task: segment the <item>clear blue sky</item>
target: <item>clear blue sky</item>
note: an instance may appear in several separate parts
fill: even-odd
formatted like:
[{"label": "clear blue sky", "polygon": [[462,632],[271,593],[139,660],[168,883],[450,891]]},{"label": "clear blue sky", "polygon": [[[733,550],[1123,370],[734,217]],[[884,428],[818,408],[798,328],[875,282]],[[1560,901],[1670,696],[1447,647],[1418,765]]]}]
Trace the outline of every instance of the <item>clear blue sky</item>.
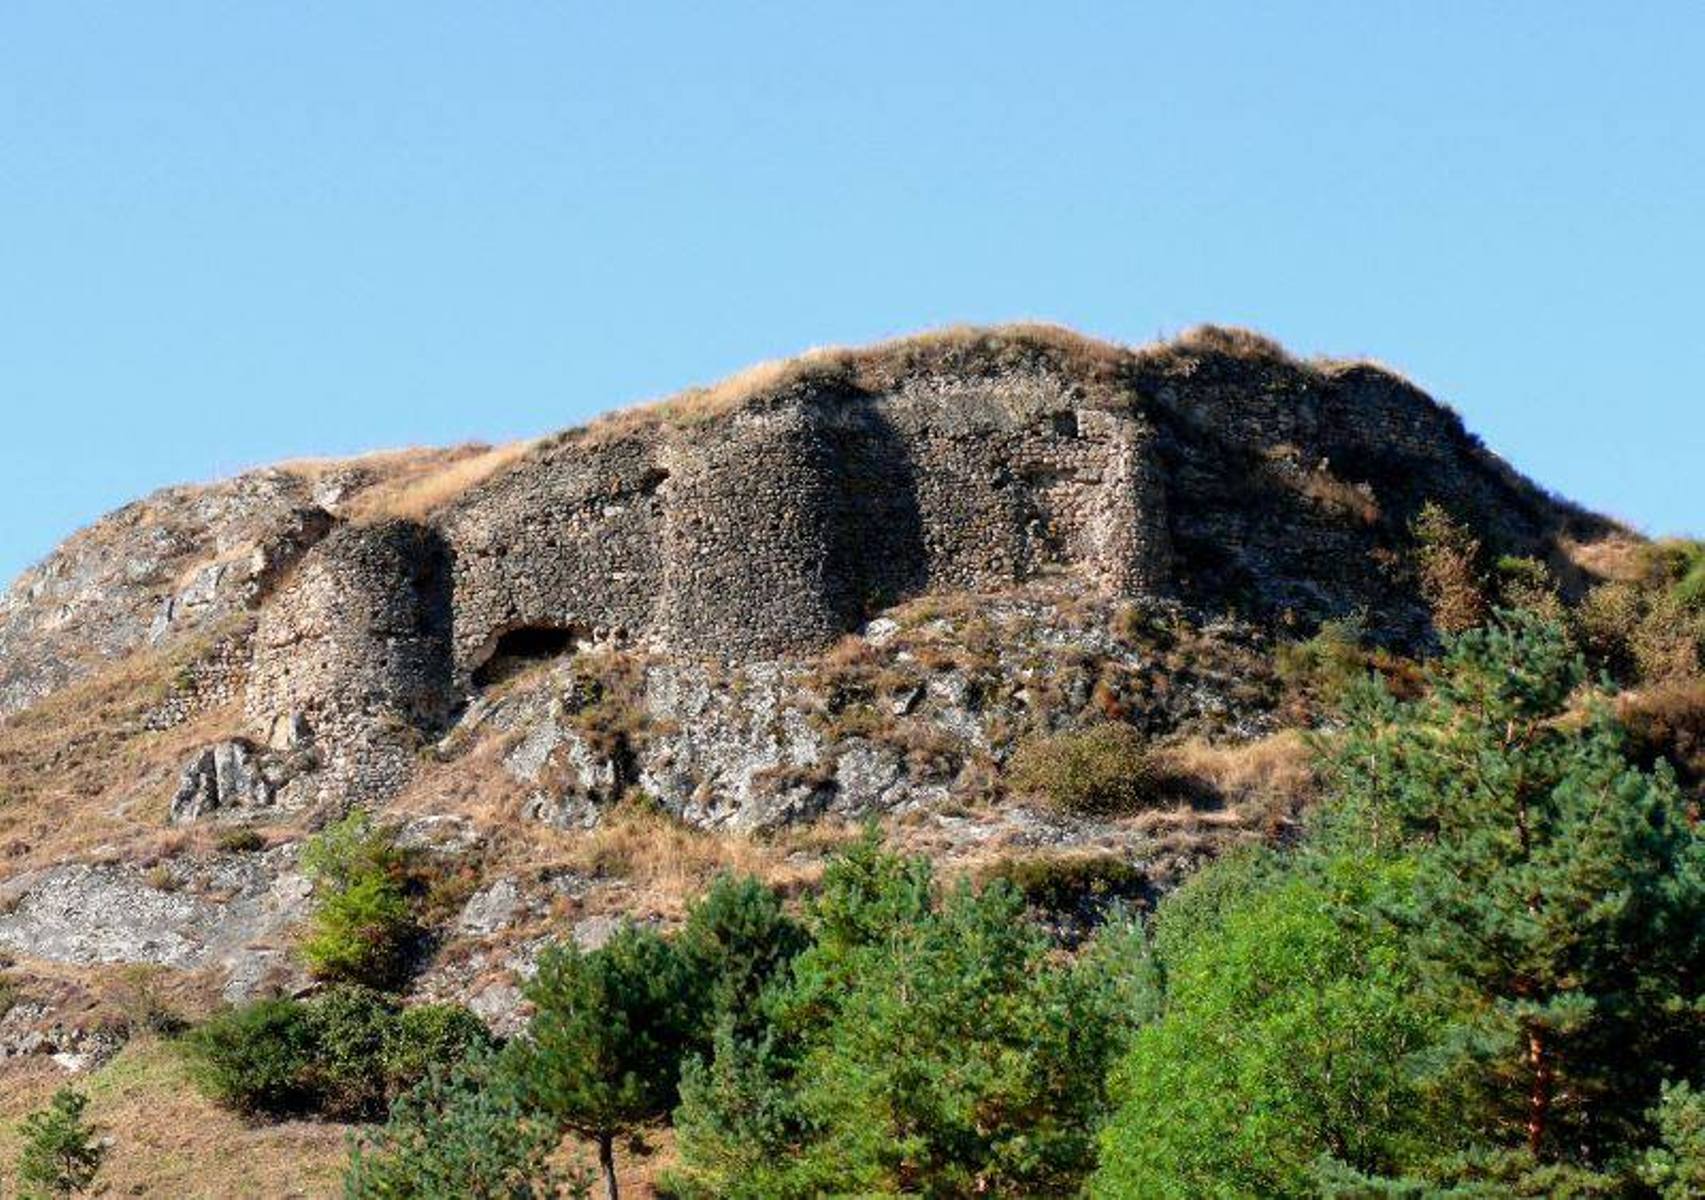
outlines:
[{"label": "clear blue sky", "polygon": [[1700,350],[1705,274],[1705,6],[1680,3],[900,4],[202,3],[8,0],[0,9],[0,570],[8,578],[81,523],[158,485],[217,476],[282,457],[538,433],[814,344],[860,342],[940,323],[1040,317],[1132,342],[1203,320],[1252,324],[1303,352],[1368,353],[1394,364],[1458,408],[1491,445],[1544,484],[1654,531],[1705,533],[1705,356]]}]

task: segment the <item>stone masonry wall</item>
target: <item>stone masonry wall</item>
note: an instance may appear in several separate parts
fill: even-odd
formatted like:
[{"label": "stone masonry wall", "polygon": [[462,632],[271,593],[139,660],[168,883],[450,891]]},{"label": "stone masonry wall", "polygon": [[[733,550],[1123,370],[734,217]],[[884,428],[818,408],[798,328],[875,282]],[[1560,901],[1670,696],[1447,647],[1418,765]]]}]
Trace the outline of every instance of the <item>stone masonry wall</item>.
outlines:
[{"label": "stone masonry wall", "polygon": [[450,576],[447,549],[437,532],[410,521],[391,521],[371,527],[344,527],[319,544],[263,610],[253,639],[254,653],[246,698],[247,719],[254,735],[273,749],[319,752],[325,768],[315,784],[331,795],[384,795],[406,780],[415,745],[447,720],[452,704],[450,661]]},{"label": "stone masonry wall", "polygon": [[[429,525],[400,522],[338,530],[313,550],[261,612],[246,706],[253,733],[277,749],[312,743],[334,766],[328,777],[384,791],[407,769],[410,740],[436,729],[482,682],[482,667],[509,654],[560,653],[581,644],[630,641],[681,659],[748,661],[818,650],[884,607],[926,591],[994,591],[1041,576],[1074,573],[1085,587],[1120,596],[1168,594],[1198,607],[1308,620],[1377,607],[1404,638],[1425,636],[1425,611],[1394,564],[1414,508],[1432,496],[1487,522],[1513,547],[1537,544],[1558,511],[1539,492],[1477,447],[1450,413],[1384,371],[1207,355],[1177,361],[1130,358],[1127,370],[1088,384],[1048,365],[924,372],[869,388],[849,379],[800,381],[701,420],[637,422],[599,433],[567,433],[456,500]],[[1334,503],[1355,483],[1364,485],[1367,503]]]},{"label": "stone masonry wall", "polygon": [[635,637],[690,656],[748,658],[813,648],[858,625],[869,610],[923,590],[997,587],[1055,569],[1081,568],[1089,581],[1116,588],[1161,589],[1168,571],[1165,502],[1150,426],[1132,414],[1076,408],[1068,387],[1058,380],[1033,377],[911,388],[888,396],[797,390],[717,421],[680,429],[642,431],[610,442],[563,443],[463,500],[441,525],[454,554],[455,661],[465,680],[517,629],[554,629],[584,640]]}]

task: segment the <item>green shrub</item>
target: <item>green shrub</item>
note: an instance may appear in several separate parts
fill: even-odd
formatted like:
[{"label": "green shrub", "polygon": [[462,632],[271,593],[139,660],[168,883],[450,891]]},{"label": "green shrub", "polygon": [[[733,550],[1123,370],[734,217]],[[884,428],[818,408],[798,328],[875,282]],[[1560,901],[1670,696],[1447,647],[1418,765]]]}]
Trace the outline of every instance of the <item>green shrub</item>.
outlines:
[{"label": "green shrub", "polygon": [[996,882],[978,892],[963,883],[933,905],[927,862],[883,855],[868,838],[831,866],[813,913],[817,942],[799,956],[771,1007],[775,1023],[762,1039],[742,1040],[723,1027],[710,1058],[688,1062],[674,1119],[682,1168],[671,1184],[681,1196],[750,1197],[834,1195],[1074,1196],[1092,1163],[1094,1129],[1104,1114],[1104,1070],[1124,1031],[1105,1003],[1134,993],[1085,978],[1053,951],[1012,887]]},{"label": "green shrub", "polygon": [[1323,622],[1314,636],[1306,641],[1281,643],[1276,650],[1275,665],[1279,679],[1291,690],[1330,708],[1338,705],[1351,687],[1366,677],[1370,669],[1369,655],[1364,649],[1365,626],[1363,616],[1357,615]]},{"label": "green shrub", "polygon": [[1050,912],[1069,912],[1078,910],[1086,904],[1099,907],[1136,894],[1146,885],[1146,874],[1119,855],[1040,856],[1003,860],[989,874],[989,878],[1007,881],[1018,890],[1028,905]]},{"label": "green shrub", "polygon": [[266,838],[256,830],[244,826],[223,831],[218,839],[218,848],[222,851],[230,853],[250,853],[262,850],[267,846]]},{"label": "green shrub", "polygon": [[1139,810],[1151,795],[1152,771],[1141,735],[1127,725],[1105,722],[1083,730],[1052,735],[1030,741],[1021,746],[1013,758],[1010,779],[1019,790],[1039,798],[1058,811],[1078,815],[1120,815]]},{"label": "green shrub", "polygon": [[306,1005],[292,999],[265,1000],[218,1014],[187,1036],[192,1076],[205,1093],[221,1103],[242,1113],[280,1116],[311,1110],[315,1101],[311,1071],[315,1048],[314,1023]]},{"label": "green shrub", "polygon": [[306,1004],[312,1043],[309,1072],[316,1109],[327,1116],[348,1120],[370,1119],[382,1114],[387,1098],[385,1071],[386,1050],[398,1021],[396,1002],[375,990],[356,985],[341,985],[329,989]]},{"label": "green shrub", "polygon": [[452,1068],[472,1051],[489,1049],[493,1041],[480,1020],[466,1008],[450,1004],[429,1004],[403,1010],[394,998],[360,985],[337,985],[308,1000],[266,1000],[219,1014],[188,1036],[194,1079],[216,1101],[246,1113],[276,1117],[309,1112],[346,1120],[367,1120],[383,1115],[387,1101],[419,1083],[432,1068]]},{"label": "green shrub", "polygon": [[[760,1020],[760,997],[772,981],[784,974],[792,960],[809,942],[802,927],[783,912],[779,896],[755,877],[722,874],[690,908],[678,945],[701,995],[699,1002],[706,1014],[702,1024],[707,1034],[725,1021],[743,1036],[754,1032]],[[709,1036],[703,1038],[702,1049],[710,1049]]]},{"label": "green shrub", "polygon": [[1559,596],[1556,578],[1544,563],[1532,557],[1504,555],[1498,559],[1494,568],[1494,584],[1499,606],[1506,609],[1525,609],[1552,621],[1562,621],[1567,614]]},{"label": "green shrub", "polygon": [[318,886],[339,890],[372,875],[399,875],[404,864],[402,855],[387,832],[375,826],[367,813],[357,810],[325,828],[304,846],[301,856],[302,869]]},{"label": "green shrub", "polygon": [[383,1071],[387,1089],[393,1097],[412,1088],[436,1068],[448,1068],[472,1054],[492,1048],[494,1040],[483,1021],[465,1006],[446,1003],[428,1003],[404,1009],[389,1027],[383,1050]]},{"label": "green shrub", "polygon": [[1681,1083],[1664,1085],[1660,1104],[1653,1114],[1659,1133],[1659,1145],[1645,1154],[1639,1170],[1642,1181],[1657,1190],[1664,1200],[1689,1200],[1705,1194],[1705,1091]]},{"label": "green shrub", "polygon": [[421,931],[403,885],[406,862],[387,831],[376,828],[366,814],[358,811],[326,828],[303,848],[302,868],[314,880],[318,902],[301,955],[317,978],[385,989],[397,986],[406,977],[410,956]]},{"label": "green shrub", "polygon": [[384,874],[370,874],[324,896],[315,912],[311,932],[301,947],[302,956],[316,977],[382,988],[394,987],[406,974],[410,949],[419,933],[411,909],[399,883]]},{"label": "green shrub", "polygon": [[1381,1170],[1424,1139],[1424,1099],[1396,1065],[1427,1043],[1428,1015],[1413,1000],[1414,974],[1402,966],[1390,926],[1337,919],[1341,901],[1362,906],[1384,879],[1360,864],[1350,863],[1330,888],[1296,877],[1250,894],[1245,864],[1237,863],[1228,880],[1212,885],[1192,903],[1214,894],[1216,911],[1211,929],[1193,913],[1190,933],[1173,941],[1166,967],[1166,1015],[1137,1033],[1115,1080],[1123,1105],[1103,1132],[1101,1161],[1092,1196],[1310,1196],[1317,1162],[1329,1154],[1364,1169]]},{"label": "green shrub", "polygon": [[561,1135],[554,1124],[525,1109],[507,1076],[503,1056],[480,1050],[452,1069],[435,1067],[425,1079],[395,1102],[384,1125],[353,1140],[343,1193],[347,1200],[402,1200],[406,1198],[466,1197],[511,1200],[565,1200],[589,1195],[587,1172],[559,1163],[556,1154]]}]

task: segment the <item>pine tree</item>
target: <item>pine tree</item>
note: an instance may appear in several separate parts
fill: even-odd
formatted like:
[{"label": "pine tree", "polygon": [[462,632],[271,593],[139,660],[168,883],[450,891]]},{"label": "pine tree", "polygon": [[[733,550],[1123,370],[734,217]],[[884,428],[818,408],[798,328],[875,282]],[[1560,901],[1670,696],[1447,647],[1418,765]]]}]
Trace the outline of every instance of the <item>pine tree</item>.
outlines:
[{"label": "pine tree", "polygon": [[681,1064],[691,1036],[690,1007],[694,989],[688,966],[674,947],[654,933],[628,924],[600,949],[584,953],[571,943],[546,950],[525,993],[536,1009],[526,1037],[511,1048],[521,1097],[530,1111],[595,1141],[607,1200],[618,1198],[613,1152],[616,1138],[665,1116],[676,1101]]},{"label": "pine tree", "polygon": [[1365,695],[1331,761],[1342,797],[1339,831],[1376,851],[1405,847],[1417,862],[1413,886],[1389,907],[1412,944],[1436,1001],[1456,1015],[1435,1080],[1498,1151],[1522,1150],[1530,1163],[1596,1166],[1641,1136],[1661,1079],[1697,1069],[1701,1044],[1701,982],[1705,969],[1705,844],[1667,767],[1646,773],[1630,765],[1606,705],[1579,691],[1585,670],[1561,630],[1528,613],[1456,638],[1427,698],[1407,705]]},{"label": "pine tree", "polygon": [[19,1128],[24,1140],[17,1167],[18,1183],[24,1196],[68,1197],[88,1192],[105,1158],[106,1150],[83,1117],[88,1101],[86,1095],[69,1088],[61,1088],[52,1098],[48,1107],[26,1117]]},{"label": "pine tree", "polygon": [[560,1136],[552,1126],[524,1110],[498,1053],[479,1049],[451,1070],[435,1065],[418,1085],[397,1099],[384,1126],[353,1141],[343,1187],[346,1200],[432,1200],[439,1197],[460,1197],[469,1200],[553,1200],[586,1195],[588,1179],[579,1173],[565,1173],[550,1161]]},{"label": "pine tree", "polygon": [[[727,1024],[735,1036],[747,1039],[758,1035],[762,1028],[761,998],[772,982],[782,976],[808,940],[802,927],[783,912],[779,896],[755,877],[720,875],[690,909],[677,945],[702,990],[698,1003],[703,1028],[708,1032]],[[710,1050],[710,1038],[705,1038],[701,1049]]]}]

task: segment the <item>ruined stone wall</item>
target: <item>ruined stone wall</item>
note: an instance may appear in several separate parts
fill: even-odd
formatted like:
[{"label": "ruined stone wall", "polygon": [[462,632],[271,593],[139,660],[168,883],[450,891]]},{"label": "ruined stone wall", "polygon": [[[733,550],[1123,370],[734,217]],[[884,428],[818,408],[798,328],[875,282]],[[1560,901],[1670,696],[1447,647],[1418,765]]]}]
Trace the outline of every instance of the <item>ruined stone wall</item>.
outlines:
[{"label": "ruined stone wall", "polygon": [[1368,364],[1339,364],[1318,368],[1295,363],[1248,362],[1222,356],[1206,362],[1184,379],[1145,379],[1142,384],[1167,411],[1228,446],[1261,452],[1293,447],[1308,465],[1322,464],[1347,481],[1372,481],[1383,505],[1405,521],[1423,499],[1436,499],[1462,518],[1484,526],[1514,546],[1537,543],[1562,515],[1557,504],[1479,445],[1455,414],[1397,375]]},{"label": "ruined stone wall", "polygon": [[169,682],[165,695],[143,715],[141,723],[145,729],[159,731],[179,726],[201,714],[244,699],[249,668],[252,657],[252,625],[246,622],[231,632],[215,640],[209,648],[183,665]]},{"label": "ruined stone wall", "polygon": [[451,711],[449,558],[440,535],[416,523],[397,520],[366,527],[342,527],[311,552],[263,610],[257,624],[245,706],[250,729],[263,743],[280,750],[312,749],[323,754],[325,770],[316,785],[337,794],[384,795],[406,780],[410,759],[422,736],[438,730]]},{"label": "ruined stone wall", "polygon": [[1090,584],[1160,590],[1168,571],[1165,497],[1151,427],[1134,414],[1079,408],[1069,385],[1053,377],[1033,376],[990,380],[922,382],[887,395],[803,387],[710,423],[634,432],[610,441],[566,441],[467,497],[441,523],[454,557],[455,663],[464,682],[517,630],[555,628],[589,640],[634,637],[689,656],[748,658],[814,648],[855,627],[869,611],[920,591],[998,587],[1056,569],[1080,568]]},{"label": "ruined stone wall", "polygon": [[[383,731],[430,732],[489,679],[488,664],[600,642],[633,642],[681,659],[751,660],[819,650],[881,608],[926,591],[994,591],[1038,577],[1072,572],[1085,587],[1120,596],[1169,594],[1197,607],[1306,622],[1367,608],[1404,638],[1425,636],[1425,610],[1394,564],[1411,513],[1426,496],[1501,512],[1516,538],[1538,536],[1531,485],[1498,472],[1451,415],[1384,371],[1214,357],[1156,365],[1133,359],[1129,373],[1088,384],[1045,366],[922,373],[867,387],[850,378],[806,379],[695,422],[631,422],[600,433],[568,433],[460,497],[427,527],[401,522],[338,531],[313,551],[262,612],[247,705],[253,731],[274,747],[312,741],[351,772],[396,772],[406,738]],[[1364,502],[1350,485],[1377,477]]]},{"label": "ruined stone wall", "polygon": [[661,454],[670,476],[663,492],[662,585],[650,628],[667,647],[692,655],[758,657],[828,642],[857,621],[851,584],[856,572],[836,554],[842,481],[832,439],[822,427],[823,407],[807,398],[738,414],[734,418],[669,439]]},{"label": "ruined stone wall", "polygon": [[454,656],[464,680],[493,654],[504,634],[531,627],[568,629],[589,637],[635,632],[648,627],[662,583],[664,519],[659,490],[669,477],[656,460],[658,448],[650,439],[629,438],[587,452],[561,445],[490,483],[445,516],[440,524],[453,556]]}]

